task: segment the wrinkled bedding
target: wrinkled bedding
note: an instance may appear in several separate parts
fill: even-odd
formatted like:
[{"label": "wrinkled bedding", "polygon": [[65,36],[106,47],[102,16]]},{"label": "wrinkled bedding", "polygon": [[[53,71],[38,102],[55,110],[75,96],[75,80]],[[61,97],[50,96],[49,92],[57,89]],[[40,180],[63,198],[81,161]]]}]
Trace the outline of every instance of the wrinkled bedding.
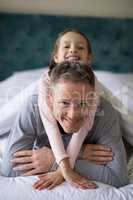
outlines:
[{"label": "wrinkled bedding", "polygon": [[66,183],[66,182],[52,190],[49,190],[45,189],[40,191],[32,189],[32,185],[37,178],[32,176],[30,177],[20,177],[12,178],[0,177],[0,186],[1,190],[0,199],[3,200],[10,200],[8,199],[17,200],[25,200],[23,199],[30,200],[80,200],[94,200],[92,199],[99,200],[132,200],[133,198],[133,184],[117,189],[101,183],[97,183],[99,187],[99,188],[92,190],[93,189],[87,190],[83,190],[70,186],[70,184]]}]

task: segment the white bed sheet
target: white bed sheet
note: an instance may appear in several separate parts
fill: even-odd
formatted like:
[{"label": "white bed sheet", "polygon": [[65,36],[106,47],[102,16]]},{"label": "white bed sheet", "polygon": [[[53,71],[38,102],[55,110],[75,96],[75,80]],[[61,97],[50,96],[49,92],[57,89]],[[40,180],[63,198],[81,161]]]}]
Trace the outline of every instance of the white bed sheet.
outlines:
[{"label": "white bed sheet", "polygon": [[[118,73],[114,73],[102,71],[96,71],[95,73],[98,78],[98,80],[106,86],[113,94],[113,95],[114,96],[118,98],[133,114],[133,100],[132,102],[133,96],[133,73],[122,74]],[[113,99],[114,98],[112,96],[112,101]]]},{"label": "white bed sheet", "polygon": [[33,189],[32,185],[37,179],[37,177],[33,176],[29,177],[20,177],[12,178],[0,177],[0,200],[11,200],[9,199],[16,200],[25,200],[23,199],[30,200],[95,200],[132,200],[133,198],[133,184],[117,189],[101,183],[97,183],[99,187],[99,188],[95,189],[85,190],[78,189],[65,182],[59,186],[51,190],[49,190],[45,189],[40,191],[36,190]]},{"label": "white bed sheet", "polygon": [[[119,189],[106,185],[99,183],[98,182],[99,188],[95,190],[83,190],[77,189],[71,186],[67,182],[61,185],[51,191],[46,190],[40,191],[34,190],[32,187],[33,182],[38,179],[35,177],[25,177],[8,178],[0,176],[0,200],[10,200],[8,199],[16,200],[20,199],[33,200],[43,200],[47,199],[54,200],[63,200],[67,199],[76,200],[93,200],[91,199],[100,200],[133,200],[133,184],[124,187]],[[7,102],[10,106],[10,101],[14,95],[18,94],[16,99],[21,97],[21,93],[25,99],[29,95],[30,91],[32,93],[34,89],[37,84],[37,81],[44,70],[42,69],[38,70],[33,70],[14,74],[13,76],[6,80],[0,83],[0,106],[3,113],[0,117],[0,121],[3,119],[6,108]],[[133,83],[133,74],[126,74],[126,75],[107,73],[109,72],[103,72],[97,71],[96,74],[99,80],[106,86],[115,94],[121,94],[121,90],[123,93],[123,87],[127,89],[126,98],[128,98],[123,100],[128,110],[133,111],[132,93]],[[3,153],[6,141],[6,136],[0,139],[0,143],[1,155]],[[24,96],[22,89],[29,85],[29,86],[26,90],[27,93]],[[5,90],[8,90],[8,96],[5,96]],[[10,109],[17,109],[16,104],[13,105],[16,106]],[[121,96],[117,95],[117,96],[121,101]],[[21,83],[18,88],[18,82]],[[133,137],[133,135],[129,135],[129,137]],[[131,164],[133,167],[133,160]],[[6,114],[10,111],[8,110]]]},{"label": "white bed sheet", "polygon": [[17,94],[24,90],[24,88],[25,88],[34,82],[39,79],[44,70],[45,69],[38,69],[36,70],[30,70],[19,72],[14,73],[14,74],[5,80],[1,82],[0,83],[0,107],[1,107],[7,103]]}]

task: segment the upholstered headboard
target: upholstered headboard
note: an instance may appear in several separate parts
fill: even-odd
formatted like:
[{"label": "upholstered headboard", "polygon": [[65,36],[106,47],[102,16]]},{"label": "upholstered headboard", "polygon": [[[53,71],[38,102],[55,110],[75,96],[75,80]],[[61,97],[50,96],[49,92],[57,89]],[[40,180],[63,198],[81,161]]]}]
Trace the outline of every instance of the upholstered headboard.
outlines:
[{"label": "upholstered headboard", "polygon": [[56,37],[59,32],[67,28],[74,28],[79,29],[85,33],[91,40],[94,58],[93,68],[99,70],[107,70],[117,72],[133,72],[133,19],[125,19],[105,18],[83,17],[54,16],[44,15],[34,15],[12,14],[7,14],[1,13],[0,16],[0,80],[4,79],[10,75],[15,71],[37,68],[39,68],[47,65],[52,46]]}]

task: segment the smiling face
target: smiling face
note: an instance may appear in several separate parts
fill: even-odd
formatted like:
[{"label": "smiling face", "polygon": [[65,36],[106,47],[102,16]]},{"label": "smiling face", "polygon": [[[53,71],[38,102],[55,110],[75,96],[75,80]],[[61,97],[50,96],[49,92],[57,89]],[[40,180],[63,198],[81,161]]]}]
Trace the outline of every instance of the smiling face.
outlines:
[{"label": "smiling face", "polygon": [[88,102],[88,98],[93,90],[89,84],[80,82],[79,83],[75,83],[71,81],[65,80],[60,80],[59,82],[55,84],[52,88],[52,99],[51,97],[53,108],[53,113],[56,119],[60,124],[66,133],[73,133],[78,131],[83,125],[89,113],[89,109],[93,108],[91,102]]},{"label": "smiling face", "polygon": [[55,63],[59,63],[63,61],[84,61],[82,62],[87,63],[91,62],[91,53],[89,53],[86,39],[80,34],[75,32],[67,32],[61,37],[58,43],[58,49],[54,56],[54,59]]}]

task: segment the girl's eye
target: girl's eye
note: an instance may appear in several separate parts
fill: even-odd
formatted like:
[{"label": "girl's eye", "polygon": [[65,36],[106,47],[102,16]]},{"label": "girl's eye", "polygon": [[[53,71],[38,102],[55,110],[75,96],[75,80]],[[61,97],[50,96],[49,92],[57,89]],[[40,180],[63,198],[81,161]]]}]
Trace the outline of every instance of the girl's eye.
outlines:
[{"label": "girl's eye", "polygon": [[84,47],[82,46],[78,46],[79,51],[80,50],[84,49]]},{"label": "girl's eye", "polygon": [[66,49],[70,47],[67,45],[63,47]]}]

